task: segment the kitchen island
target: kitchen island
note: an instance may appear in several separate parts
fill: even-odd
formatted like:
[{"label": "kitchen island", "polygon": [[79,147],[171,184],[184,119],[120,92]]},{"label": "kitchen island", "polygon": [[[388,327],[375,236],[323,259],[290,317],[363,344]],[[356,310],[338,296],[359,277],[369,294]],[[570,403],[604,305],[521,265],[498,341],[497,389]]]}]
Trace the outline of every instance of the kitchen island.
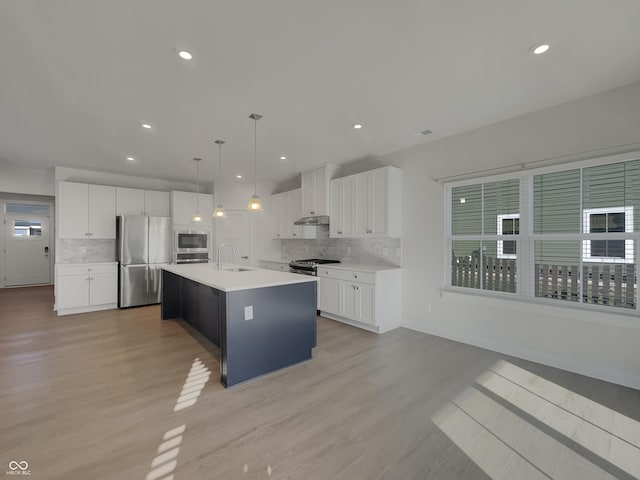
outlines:
[{"label": "kitchen island", "polygon": [[162,279],[162,320],[181,318],[185,320],[220,348],[221,382],[226,388],[309,359],[316,344],[316,277],[247,267],[227,266],[219,271],[214,264],[186,264],[182,265],[164,265]]}]

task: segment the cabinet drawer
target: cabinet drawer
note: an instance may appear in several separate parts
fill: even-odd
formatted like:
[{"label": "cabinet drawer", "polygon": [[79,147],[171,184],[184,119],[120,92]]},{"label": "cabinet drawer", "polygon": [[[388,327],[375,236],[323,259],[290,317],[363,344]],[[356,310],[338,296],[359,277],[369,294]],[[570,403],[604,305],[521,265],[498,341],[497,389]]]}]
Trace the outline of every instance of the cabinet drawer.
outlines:
[{"label": "cabinet drawer", "polygon": [[117,273],[118,269],[116,264],[93,264],[88,266],[91,270],[91,273],[102,274],[110,274]]},{"label": "cabinet drawer", "polygon": [[61,276],[86,274],[89,273],[89,267],[86,265],[65,265],[57,267],[57,274]]},{"label": "cabinet drawer", "polygon": [[279,271],[289,272],[289,266],[287,263],[273,262],[267,262],[261,261],[260,264],[260,268]]},{"label": "cabinet drawer", "polygon": [[69,264],[67,265],[61,265],[57,266],[57,274],[61,276],[74,275],[78,275],[90,273],[117,273],[117,264]]},{"label": "cabinet drawer", "polygon": [[331,269],[322,267],[318,267],[317,270],[317,275],[318,277],[322,277],[338,279],[342,279],[342,272],[338,270]]},{"label": "cabinet drawer", "polygon": [[340,277],[344,280],[363,283],[375,284],[375,273],[371,272],[349,271],[343,270],[339,272],[343,275]]}]

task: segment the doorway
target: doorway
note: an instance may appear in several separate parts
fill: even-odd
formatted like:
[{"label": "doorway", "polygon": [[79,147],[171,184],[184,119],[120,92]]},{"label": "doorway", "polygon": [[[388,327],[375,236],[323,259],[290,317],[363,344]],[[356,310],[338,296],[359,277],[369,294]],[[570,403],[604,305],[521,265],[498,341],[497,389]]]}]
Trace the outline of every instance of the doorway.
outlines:
[{"label": "doorway", "polygon": [[49,205],[22,204],[6,202],[5,207],[5,213],[3,221],[4,230],[3,234],[4,240],[3,254],[4,258],[4,286],[10,287],[31,285],[48,284],[52,283],[51,274],[52,265],[51,258]]},{"label": "doorway", "polygon": [[[237,254],[234,259],[233,252],[229,249],[224,248],[221,253],[223,262],[244,265],[251,265],[251,255],[250,251],[251,247],[251,212],[241,210],[236,211],[226,211],[226,217],[215,220],[217,244],[217,247],[223,243],[231,244],[234,248]],[[216,262],[219,259],[215,258]]]}]

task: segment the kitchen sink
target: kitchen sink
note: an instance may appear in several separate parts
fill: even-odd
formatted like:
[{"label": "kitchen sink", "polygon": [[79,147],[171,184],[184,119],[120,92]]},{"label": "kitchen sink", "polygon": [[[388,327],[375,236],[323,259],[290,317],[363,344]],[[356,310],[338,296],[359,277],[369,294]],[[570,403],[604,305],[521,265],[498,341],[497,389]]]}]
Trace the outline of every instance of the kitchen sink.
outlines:
[{"label": "kitchen sink", "polygon": [[253,271],[254,269],[238,267],[233,267],[231,268],[224,268],[223,270],[227,271],[236,272],[242,272]]}]

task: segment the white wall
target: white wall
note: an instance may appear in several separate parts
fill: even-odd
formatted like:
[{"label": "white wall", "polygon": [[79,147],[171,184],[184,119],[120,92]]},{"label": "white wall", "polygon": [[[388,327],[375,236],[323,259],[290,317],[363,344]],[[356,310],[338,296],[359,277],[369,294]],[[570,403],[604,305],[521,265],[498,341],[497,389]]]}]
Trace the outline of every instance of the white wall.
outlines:
[{"label": "white wall", "polygon": [[406,327],[477,345],[640,389],[640,317],[601,312],[579,311],[567,308],[441,292],[446,270],[444,199],[443,187],[431,178],[491,169],[508,165],[557,157],[573,156],[577,159],[640,149],[640,83],[628,86],[433,142],[389,155],[388,161],[403,168],[403,316]]},{"label": "white wall", "polygon": [[[174,190],[195,192],[196,188],[195,182],[191,183],[177,182],[152,178],[142,177],[101,172],[97,171],[63,167],[55,167],[55,182],[62,181],[67,181],[121,187],[145,189],[149,190],[170,191]],[[211,193],[210,185],[205,184],[201,184],[200,189],[201,193]]]},{"label": "white wall", "polygon": [[0,163],[0,192],[47,196],[55,196],[55,191],[54,172],[53,168],[49,169],[37,169],[22,167],[14,164],[4,163]]}]

